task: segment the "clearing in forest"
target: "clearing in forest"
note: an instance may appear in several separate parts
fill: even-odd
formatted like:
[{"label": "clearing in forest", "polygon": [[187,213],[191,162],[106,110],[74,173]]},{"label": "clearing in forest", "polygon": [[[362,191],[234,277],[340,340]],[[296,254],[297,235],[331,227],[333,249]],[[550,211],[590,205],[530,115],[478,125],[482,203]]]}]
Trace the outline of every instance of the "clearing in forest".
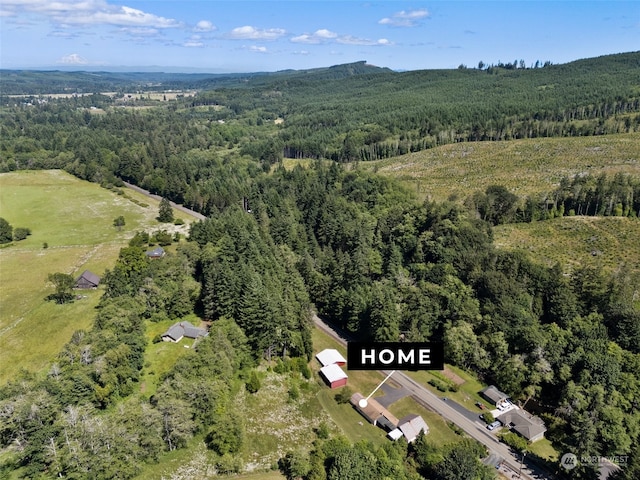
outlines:
[{"label": "clearing in forest", "polygon": [[[81,298],[68,305],[57,305],[44,299],[55,290],[47,280],[49,274],[59,272],[79,276],[86,268],[99,276],[113,266],[121,248],[127,245],[129,238],[138,230],[154,231],[163,228],[155,219],[158,213],[158,203],[128,189],[123,189],[123,196],[89,182],[80,180],[62,170],[44,171],[20,171],[0,174],[0,217],[5,218],[12,226],[29,228],[32,233],[27,239],[0,248],[0,371],[0,385],[10,380],[22,369],[37,372],[48,366],[76,329],[91,329],[96,307],[103,289],[77,291]],[[126,223],[121,232],[113,225],[114,219],[122,215]]]}]

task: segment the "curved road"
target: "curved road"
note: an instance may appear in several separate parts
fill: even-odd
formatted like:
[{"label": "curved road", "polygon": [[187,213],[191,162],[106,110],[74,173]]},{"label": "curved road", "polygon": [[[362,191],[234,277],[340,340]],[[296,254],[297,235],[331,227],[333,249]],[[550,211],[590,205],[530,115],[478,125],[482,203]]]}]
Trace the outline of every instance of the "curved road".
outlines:
[{"label": "curved road", "polygon": [[[445,420],[450,421],[462,429],[470,436],[486,446],[490,454],[495,454],[503,459],[503,463],[516,473],[520,471],[520,459],[515,458],[510,449],[504,444],[498,441],[495,436],[488,432],[483,423],[472,421],[439,397],[401,371],[396,371],[393,378],[394,382],[410,391],[414,399],[429,409],[441,415]],[[339,332],[314,315],[313,319],[316,326],[346,347],[347,341]],[[549,475],[536,469],[535,473],[529,466],[523,466],[521,478],[529,480],[551,478]],[[390,371],[382,371],[383,374],[388,375]]]}]

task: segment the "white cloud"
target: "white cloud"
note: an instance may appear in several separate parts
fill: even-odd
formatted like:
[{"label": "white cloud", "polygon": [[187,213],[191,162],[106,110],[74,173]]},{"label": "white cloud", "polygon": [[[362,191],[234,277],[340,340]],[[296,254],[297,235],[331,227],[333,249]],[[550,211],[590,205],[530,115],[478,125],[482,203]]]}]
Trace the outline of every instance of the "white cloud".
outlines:
[{"label": "white cloud", "polygon": [[292,42],[297,43],[315,44],[326,43],[337,38],[338,34],[329,30],[325,29],[320,29],[315,32],[311,34],[304,34],[290,38]]},{"label": "white cloud", "polygon": [[53,23],[71,25],[99,25],[132,26],[159,28],[172,28],[181,27],[182,23],[174,19],[159,16],[126,6],[116,5],[111,4],[104,0],[60,0],[56,1],[40,0],[3,0],[3,10],[15,15],[25,12],[37,13],[49,18]]},{"label": "white cloud", "polygon": [[357,37],[350,35],[341,35],[326,29],[321,29],[311,34],[304,34],[297,36],[291,38],[291,42],[307,44],[316,44],[337,43],[347,45],[359,45],[363,46],[384,45],[388,45],[392,44],[386,39],[373,40]]},{"label": "white cloud", "polygon": [[207,20],[202,20],[198,22],[194,28],[194,31],[201,32],[207,32],[211,31],[216,30],[216,26],[211,22]]},{"label": "white cloud", "polygon": [[266,47],[262,46],[253,46],[253,45],[249,47],[249,49],[250,51],[258,53],[268,53],[268,51]]},{"label": "white cloud", "polygon": [[234,29],[226,36],[231,39],[254,40],[275,40],[285,35],[286,31],[278,28],[268,29],[258,29],[252,26],[241,26]]},{"label": "white cloud", "polygon": [[120,31],[136,37],[154,37],[160,35],[160,30],[155,28],[139,27],[123,27],[119,29]]},{"label": "white cloud", "polygon": [[336,39],[337,43],[348,45],[374,46],[379,45],[389,45],[392,43],[386,39],[373,40],[355,37],[349,35],[345,35],[339,37]]},{"label": "white cloud", "polygon": [[69,39],[78,37],[78,33],[61,30],[57,30],[48,34],[48,36],[52,37],[65,38]]},{"label": "white cloud", "polygon": [[200,48],[204,46],[204,44],[201,39],[200,35],[192,35],[191,37],[182,44],[182,46],[190,48]]},{"label": "white cloud", "polygon": [[76,53],[66,55],[61,58],[56,62],[60,64],[73,65],[87,65],[89,62],[83,57]]},{"label": "white cloud", "polygon": [[383,18],[377,23],[384,25],[388,25],[396,27],[414,27],[418,25],[422,19],[428,18],[430,15],[426,9],[420,9],[416,10],[405,11],[403,10],[395,13],[390,17]]}]

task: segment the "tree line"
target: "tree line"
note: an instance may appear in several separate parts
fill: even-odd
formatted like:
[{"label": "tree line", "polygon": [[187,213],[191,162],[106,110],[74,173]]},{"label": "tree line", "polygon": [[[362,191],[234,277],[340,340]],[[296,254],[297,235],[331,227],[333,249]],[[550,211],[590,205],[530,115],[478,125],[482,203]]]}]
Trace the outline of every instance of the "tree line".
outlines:
[{"label": "tree line", "polygon": [[[293,158],[323,158],[343,162],[383,159],[454,142],[507,140],[525,138],[597,135],[637,131],[640,127],[640,98],[635,90],[638,52],[585,60],[537,69],[507,69],[497,67],[492,75],[476,69],[399,72],[353,64],[315,71],[256,76],[244,82],[206,83],[196,97],[180,99],[170,104],[155,102],[159,108],[144,112],[111,108],[114,99],[99,94],[68,99],[48,100],[28,106],[13,98],[4,98],[0,168],[4,171],[20,168],[65,168],[82,177],[111,182],[114,176],[139,184],[160,195],[178,200],[200,175],[181,171],[175,157],[183,157],[192,150],[229,150],[261,160],[264,169],[286,156]],[[91,107],[107,108],[106,114],[91,113]]]},{"label": "tree line", "polygon": [[619,172],[613,175],[601,174],[597,176],[590,174],[581,174],[562,178],[557,188],[551,192],[540,194],[537,198],[532,196],[520,198],[501,185],[492,185],[486,188],[484,192],[478,191],[466,198],[464,203],[477,217],[496,225],[508,223],[532,222],[566,216],[612,216],[637,218],[640,214],[640,180],[633,176]]}]

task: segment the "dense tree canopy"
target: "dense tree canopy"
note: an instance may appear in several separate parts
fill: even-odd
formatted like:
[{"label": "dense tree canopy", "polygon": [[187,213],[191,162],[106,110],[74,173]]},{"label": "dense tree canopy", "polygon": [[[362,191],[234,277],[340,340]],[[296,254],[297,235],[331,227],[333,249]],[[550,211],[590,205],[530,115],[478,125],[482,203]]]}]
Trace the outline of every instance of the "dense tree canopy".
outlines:
[{"label": "dense tree canopy", "polygon": [[[421,202],[392,180],[358,170],[357,162],[454,142],[560,135],[588,135],[638,130],[637,53],[531,70],[503,66],[474,70],[393,73],[356,65],[318,72],[318,77],[277,75],[246,79],[242,88],[226,86],[154,109],[109,109],[113,98],[92,96],[22,105],[13,100],[3,103],[0,125],[0,168],[4,171],[27,168],[60,168],[113,189],[130,182],[207,215],[207,219],[192,225],[188,240],[161,261],[150,261],[143,248],[150,235],[138,233],[103,277],[104,291],[92,330],[76,332],[55,360],[46,378],[20,378],[0,388],[0,446],[18,445],[17,460],[26,477],[131,478],[163,452],[183,448],[198,434],[219,457],[218,469],[231,472],[239,468],[234,458],[247,436],[230,398],[250,380],[248,372],[259,361],[311,356],[311,317],[313,310],[361,340],[442,340],[448,362],[473,371],[486,383],[494,383],[517,401],[533,403],[550,427],[548,436],[559,450],[587,456],[633,453],[640,441],[640,334],[637,299],[638,273],[619,268],[613,276],[594,264],[579,266],[566,275],[560,267],[543,267],[524,254],[497,249],[493,244],[492,224],[542,220],[560,215],[639,215],[638,179],[625,175],[567,178],[542,201],[520,198],[499,184],[470,195],[464,204]],[[284,455],[281,468],[289,478],[354,478],[488,478],[477,445],[466,441],[440,449],[420,439],[410,451],[400,442],[379,448],[334,437],[316,442],[310,451]],[[145,363],[147,322],[179,319],[195,312],[211,323],[210,334],[168,369],[150,398],[136,394]],[[283,168],[281,155],[319,159],[307,167]],[[88,110],[94,101],[107,108],[99,115]],[[352,169],[342,168],[343,161],[356,162]]]}]

